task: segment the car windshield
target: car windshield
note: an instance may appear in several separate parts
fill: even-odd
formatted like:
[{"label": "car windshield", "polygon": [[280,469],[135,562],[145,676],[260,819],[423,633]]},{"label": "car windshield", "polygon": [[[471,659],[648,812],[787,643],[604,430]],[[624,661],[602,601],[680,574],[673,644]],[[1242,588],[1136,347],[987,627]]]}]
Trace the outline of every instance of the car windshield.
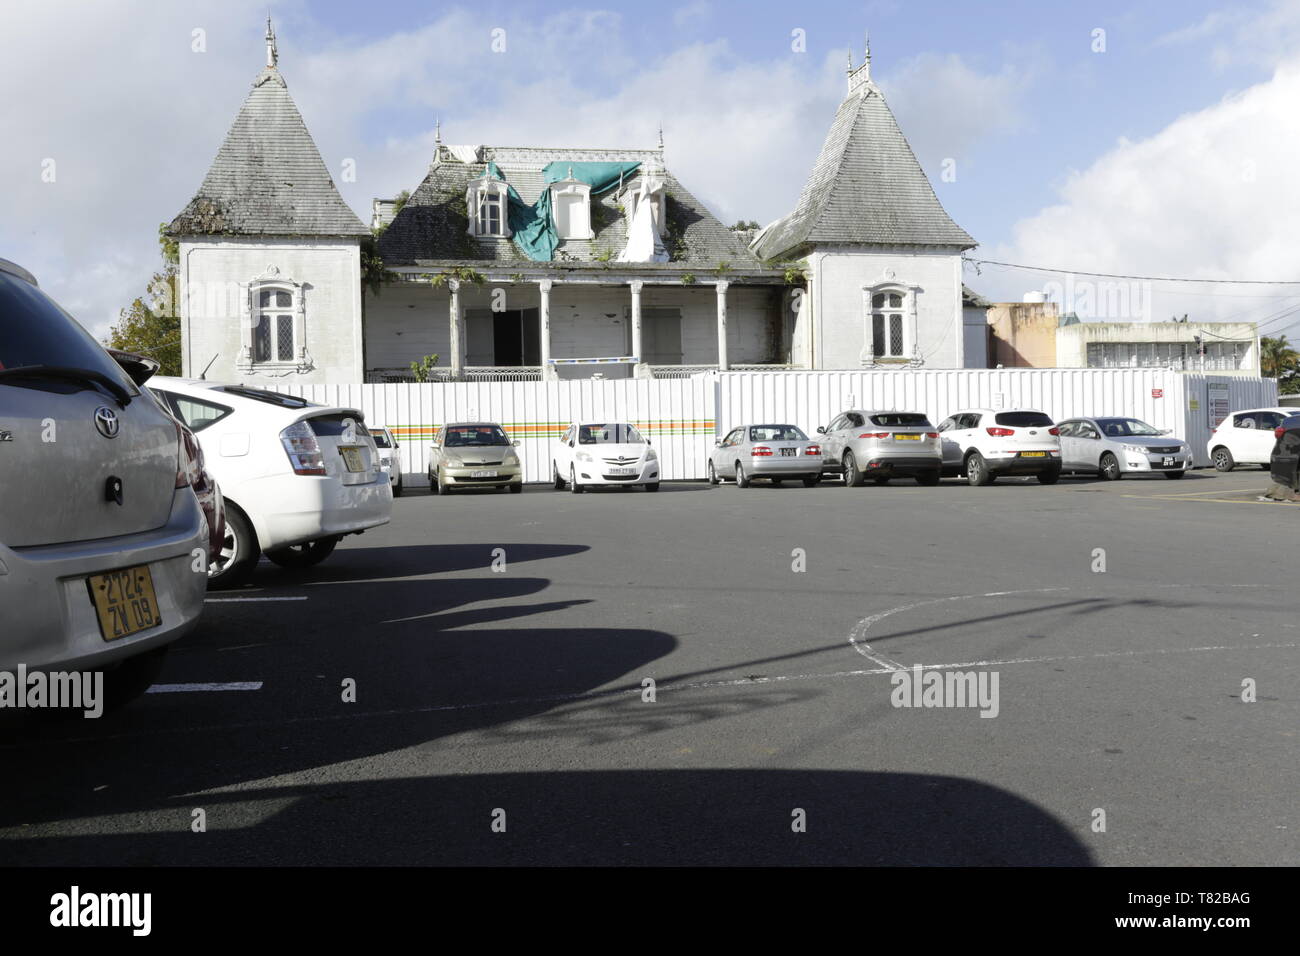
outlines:
[{"label": "car windshield", "polygon": [[1161,434],[1159,430],[1139,420],[1123,418],[1107,418],[1096,420],[1102,434],[1108,437],[1157,436]]},{"label": "car windshield", "polygon": [[504,431],[498,425],[471,425],[467,426],[452,426],[447,429],[444,444],[448,447],[474,447],[508,445],[510,441]]},{"label": "car windshield", "polygon": [[580,426],[578,440],[580,444],[631,444],[644,443],[644,439],[633,426],[623,423],[614,423],[610,424],[589,424]]},{"label": "car windshield", "polygon": [[889,427],[893,426],[914,427],[931,427],[927,416],[921,413],[899,412],[877,414],[870,416],[870,420],[874,425]]},{"label": "car windshield", "polygon": [[798,427],[791,425],[764,425],[750,427],[749,432],[751,442],[768,441],[799,441],[806,440],[806,436]]},{"label": "car windshield", "polygon": [[132,396],[139,391],[123,370],[79,323],[34,285],[8,272],[0,271],[0,370],[49,367],[86,370],[103,375],[116,382]]},{"label": "car windshield", "polygon": [[997,425],[1015,427],[1052,427],[1054,423],[1050,417],[1043,413],[1030,411],[1019,411],[1017,412],[1005,412],[996,414],[995,421]]},{"label": "car windshield", "polygon": [[375,443],[378,448],[391,448],[392,444],[389,439],[387,432],[382,430],[372,432],[372,437]]}]

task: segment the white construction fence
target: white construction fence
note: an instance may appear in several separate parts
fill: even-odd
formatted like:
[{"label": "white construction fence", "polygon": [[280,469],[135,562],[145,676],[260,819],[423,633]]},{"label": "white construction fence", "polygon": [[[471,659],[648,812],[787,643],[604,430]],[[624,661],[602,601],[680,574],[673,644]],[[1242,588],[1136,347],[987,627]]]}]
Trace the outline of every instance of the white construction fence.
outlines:
[{"label": "white construction fence", "polygon": [[635,423],[658,450],[664,480],[702,479],[713,440],[740,424],[767,422],[794,423],[810,434],[846,408],[915,410],[927,413],[936,424],[953,412],[968,408],[1031,408],[1044,411],[1058,421],[1081,415],[1125,415],[1139,418],[1191,443],[1198,467],[1209,465],[1206,442],[1213,427],[1230,411],[1277,405],[1275,380],[1185,373],[1159,369],[1002,369],[996,370],[920,370],[805,372],[798,371],[701,373],[690,378],[279,386],[273,388],[323,404],[358,408],[371,426],[388,426],[398,438],[408,485],[424,481],[426,448],[440,424],[457,421],[496,421],[518,440],[528,482],[550,480],[550,443],[574,420],[620,420]]}]

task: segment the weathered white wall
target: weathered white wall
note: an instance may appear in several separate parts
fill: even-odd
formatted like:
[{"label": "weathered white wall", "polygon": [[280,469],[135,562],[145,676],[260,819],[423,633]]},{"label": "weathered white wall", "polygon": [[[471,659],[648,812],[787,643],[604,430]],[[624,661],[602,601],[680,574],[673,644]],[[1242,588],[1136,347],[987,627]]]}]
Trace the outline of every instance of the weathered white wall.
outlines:
[{"label": "weathered white wall", "polygon": [[1257,325],[1249,322],[1229,322],[1201,324],[1166,322],[1085,322],[1074,325],[1064,326],[1055,330],[1057,365],[1068,368],[1087,368],[1087,348],[1090,343],[1178,343],[1195,346],[1195,336],[1202,335],[1208,344],[1235,340],[1243,350],[1242,367],[1232,372],[1217,369],[1215,374],[1236,374],[1257,375],[1261,372],[1257,347]]},{"label": "weathered white wall", "polygon": [[917,287],[916,349],[926,368],[963,368],[960,257],[956,251],[927,252],[918,250],[890,249],[866,252],[854,248],[822,247],[807,258],[814,292],[816,365],[821,369],[852,369],[861,367],[860,355],[864,345],[865,313],[862,285],[886,281],[886,270],[892,270],[896,282]]},{"label": "weathered white wall", "polygon": [[[359,242],[352,240],[275,240],[206,237],[182,239],[179,251],[183,373],[198,376],[215,356],[206,378],[225,381],[325,383],[363,381]],[[304,285],[306,346],[315,366],[312,372],[283,375],[281,369],[268,376],[241,373],[234,366],[240,350],[240,283],[247,283],[273,266],[279,269],[281,277]]]}]

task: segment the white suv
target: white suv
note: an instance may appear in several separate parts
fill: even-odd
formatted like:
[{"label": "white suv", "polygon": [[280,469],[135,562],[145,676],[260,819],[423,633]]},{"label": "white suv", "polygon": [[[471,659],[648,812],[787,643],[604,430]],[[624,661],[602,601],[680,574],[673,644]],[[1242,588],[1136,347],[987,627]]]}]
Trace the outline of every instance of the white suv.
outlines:
[{"label": "white suv", "polygon": [[570,425],[552,447],[552,477],[555,490],[563,490],[567,482],[572,493],[581,493],[586,486],[627,484],[644,486],[646,491],[659,491],[660,473],[657,453],[635,427],[626,422],[578,422]]},{"label": "white suv", "polygon": [[1041,411],[1030,409],[972,409],[954,413],[938,425],[942,447],[944,476],[965,475],[970,485],[988,485],[1000,476],[1034,475],[1041,484],[1054,484],[1059,478],[1062,466],[1059,431],[1050,417]]},{"label": "white suv", "polygon": [[341,537],[388,523],[393,503],[388,474],[381,466],[379,453],[357,409],[321,406],[295,396],[244,386],[155,376],[148,386],[197,435],[209,469],[222,489],[226,507],[226,535],[220,559],[209,566],[209,585],[230,586],[246,579],[262,554],[283,567],[309,567],[328,557]]},{"label": "white suv", "polygon": [[1207,444],[1207,452],[1216,469],[1222,472],[1230,471],[1238,464],[1251,464],[1269,468],[1275,440],[1274,430],[1286,418],[1296,414],[1295,408],[1274,407],[1232,413],[1225,418],[1213,432]]}]

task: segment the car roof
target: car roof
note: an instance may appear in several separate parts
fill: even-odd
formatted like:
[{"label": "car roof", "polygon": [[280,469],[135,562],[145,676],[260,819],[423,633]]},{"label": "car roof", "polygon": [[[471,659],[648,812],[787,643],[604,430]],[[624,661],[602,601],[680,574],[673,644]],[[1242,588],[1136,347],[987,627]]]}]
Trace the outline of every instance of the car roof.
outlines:
[{"label": "car roof", "polygon": [[485,421],[460,421],[456,422],[446,422],[443,427],[474,427],[487,426],[502,427],[499,422]]},{"label": "car roof", "polygon": [[31,285],[39,287],[39,284],[33,274],[24,268],[9,260],[0,258],[0,272],[11,274],[30,283]]},{"label": "car roof", "polygon": [[928,413],[914,409],[867,409],[855,408],[847,410],[841,414],[847,414],[851,412],[867,415],[884,414],[916,414],[928,417]]}]

